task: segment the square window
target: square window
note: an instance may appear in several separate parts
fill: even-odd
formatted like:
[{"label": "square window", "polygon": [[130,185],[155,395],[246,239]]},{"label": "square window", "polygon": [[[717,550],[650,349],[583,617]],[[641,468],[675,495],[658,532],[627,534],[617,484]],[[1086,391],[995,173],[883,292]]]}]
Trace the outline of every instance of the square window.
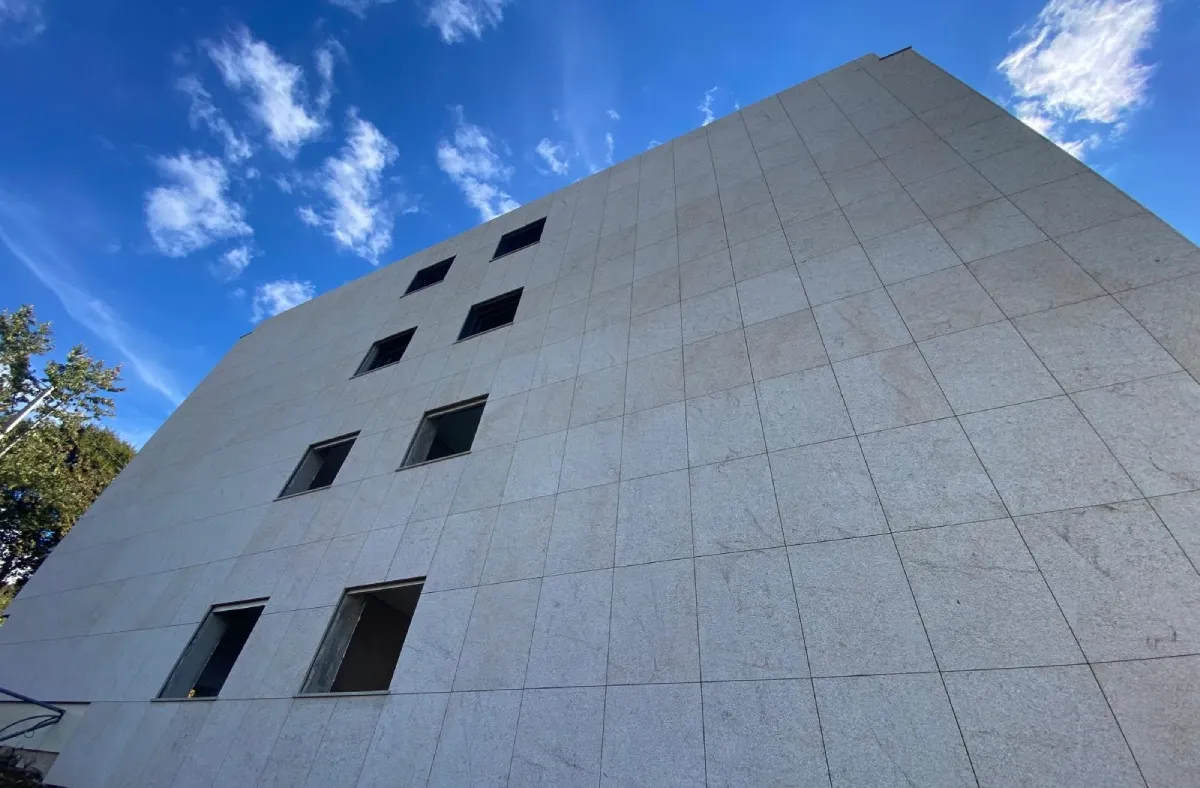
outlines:
[{"label": "square window", "polygon": [[220,691],[265,607],[265,599],[213,607],[206,616],[182,654],[159,694],[160,698],[216,697]]},{"label": "square window", "polygon": [[358,434],[358,432],[310,446],[280,495],[281,497],[331,486],[350,451]]},{"label": "square window", "polygon": [[347,590],[336,610],[305,681],[303,693],[332,693],[378,691],[388,689],[424,584],[424,577],[400,583]]},{"label": "square window", "polygon": [[393,364],[401,360],[417,329],[413,328],[377,341],[373,344],[356,371],[356,376]]},{"label": "square window", "polygon": [[418,271],[414,276],[406,291],[405,295],[440,282],[444,280],[455,258],[452,257],[429,266]]},{"label": "square window", "polygon": [[458,337],[458,342],[484,332],[513,323],[519,305],[523,289],[521,288],[474,305],[470,310]]},{"label": "square window", "polygon": [[494,253],[493,260],[537,243],[540,241],[546,219],[543,218],[517,229],[504,234],[501,238]]},{"label": "square window", "polygon": [[470,451],[486,402],[486,396],[425,413],[401,468],[460,454]]}]

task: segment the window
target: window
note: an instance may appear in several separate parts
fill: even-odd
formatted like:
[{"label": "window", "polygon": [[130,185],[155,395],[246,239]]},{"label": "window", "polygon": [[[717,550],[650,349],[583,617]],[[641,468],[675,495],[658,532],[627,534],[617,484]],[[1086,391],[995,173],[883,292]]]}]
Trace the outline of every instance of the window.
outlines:
[{"label": "window", "polygon": [[513,323],[523,290],[518,289],[472,306],[463,325],[457,340],[461,341],[475,335]]},{"label": "window", "polygon": [[356,371],[355,376],[361,375],[374,370],[400,361],[417,329],[413,328],[377,341],[373,344]]},{"label": "window", "polygon": [[265,599],[213,607],[204,619],[178,661],[159,695],[160,698],[214,697],[218,695],[261,614],[265,605]]},{"label": "window", "polygon": [[401,468],[448,457],[470,451],[486,402],[485,396],[426,413],[421,421]]},{"label": "window", "polygon": [[377,691],[388,689],[424,584],[424,578],[401,583],[347,590],[334,614],[303,687],[304,693],[331,693]]},{"label": "window", "polygon": [[280,495],[281,497],[331,486],[350,451],[358,434],[355,433],[310,446]]},{"label": "window", "polygon": [[438,283],[444,280],[455,258],[452,257],[429,266],[418,271],[414,276],[406,291],[405,295]]},{"label": "window", "polygon": [[532,245],[538,243],[542,234],[546,219],[543,218],[522,227],[504,234],[501,238],[494,253],[493,260]]}]

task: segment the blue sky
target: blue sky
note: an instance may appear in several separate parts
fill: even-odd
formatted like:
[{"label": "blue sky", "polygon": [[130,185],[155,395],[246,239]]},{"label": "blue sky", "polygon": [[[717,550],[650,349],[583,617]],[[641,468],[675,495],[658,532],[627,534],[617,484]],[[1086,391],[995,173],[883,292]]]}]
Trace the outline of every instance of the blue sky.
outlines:
[{"label": "blue sky", "polygon": [[43,319],[53,319],[62,348],[81,341],[110,363],[123,362],[128,391],[119,398],[116,428],[139,445],[254,322],[620,160],[865,53],[885,54],[911,45],[1065,146],[1193,239],[1200,237],[1200,197],[1193,185],[1200,174],[1200,14],[1190,0],[1008,0],[988,3],[938,2],[734,3],[645,0],[243,0],[224,4],[138,0],[0,0],[0,307],[32,302]]}]

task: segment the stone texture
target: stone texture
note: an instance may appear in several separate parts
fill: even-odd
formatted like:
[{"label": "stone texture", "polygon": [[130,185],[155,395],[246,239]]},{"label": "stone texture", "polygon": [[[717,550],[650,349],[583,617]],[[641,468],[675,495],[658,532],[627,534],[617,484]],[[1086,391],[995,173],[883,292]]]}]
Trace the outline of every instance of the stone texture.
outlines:
[{"label": "stone texture", "polygon": [[696,567],[701,668],[705,681],[807,677],[808,671],[801,625],[792,590],[791,574],[786,551],[779,549],[733,553],[696,558]]},{"label": "stone texture", "polygon": [[607,678],[609,684],[694,681],[699,680],[699,658],[693,561],[689,559],[618,568],[614,570]]},{"label": "stone texture", "polygon": [[[789,547],[797,598],[802,611],[810,668],[814,676],[827,676],[920,671],[934,669],[934,660],[898,556],[890,536],[876,536]],[[859,623],[854,629],[843,626],[848,619]]]},{"label": "stone texture", "polygon": [[888,529],[878,497],[857,441],[853,439],[843,439],[772,453],[770,461],[781,518],[788,545],[885,533]]},{"label": "stone texture", "polygon": [[834,370],[853,425],[859,433],[879,430],[950,416],[951,411],[939,387],[916,346],[909,345],[836,363]]},{"label": "stone texture", "polygon": [[699,684],[693,684],[610,686],[606,695],[601,786],[655,785],[667,788],[704,786],[705,760],[701,714],[701,694]]},{"label": "stone texture", "polygon": [[814,682],[833,785],[942,786],[950,787],[974,784],[971,766],[942,682],[933,674],[818,679]]},{"label": "stone texture", "polygon": [[828,777],[821,741],[821,733],[811,688],[807,682],[791,680],[769,681],[705,682],[703,689],[704,738],[707,783],[719,785],[780,785],[799,786],[825,783]]},{"label": "stone texture", "polygon": [[1138,770],[1096,682],[1086,665],[1015,670],[951,673],[945,675],[945,681],[980,784],[1010,784],[1072,786],[1133,786],[1142,784]]},{"label": "stone texture", "polygon": [[967,415],[961,418],[961,423],[1011,514],[1030,513],[1126,500],[1137,497],[1137,490],[1117,461],[1067,397],[1059,397]]},{"label": "stone texture", "polygon": [[1007,512],[957,421],[952,418],[864,435],[860,440],[863,452],[892,530],[897,531],[985,520],[1005,516]]},{"label": "stone texture", "polygon": [[1012,521],[1005,519],[943,528],[933,528],[897,535],[897,544],[920,611],[941,668],[949,670],[1017,667],[1081,662],[1084,657]]},{"label": "stone texture", "polygon": [[[1145,501],[1131,502],[1018,518],[1017,523],[1089,660],[1134,659],[1195,653],[1200,636],[1200,578],[1174,539]],[[1143,571],[1143,567],[1155,567],[1152,572]]]},{"label": "stone texture", "polygon": [[1096,665],[1095,673],[1148,784],[1152,786],[1184,785],[1192,778],[1200,764],[1194,743],[1200,734],[1200,685],[1197,681],[1200,658],[1190,657]]}]

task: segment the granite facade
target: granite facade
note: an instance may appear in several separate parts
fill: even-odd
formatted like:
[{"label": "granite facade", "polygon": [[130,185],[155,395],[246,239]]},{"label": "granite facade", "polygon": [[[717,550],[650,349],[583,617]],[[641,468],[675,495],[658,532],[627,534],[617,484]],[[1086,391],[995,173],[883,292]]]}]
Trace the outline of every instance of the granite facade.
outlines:
[{"label": "granite facade", "polygon": [[[339,786],[1192,785],[1200,764],[1200,250],[1077,160],[911,50],[850,62],[264,322],[238,342],[106,492],[18,596],[0,633],[4,685],[47,700],[92,702],[49,776],[65,786]],[[428,578],[388,693],[300,698],[297,694],[343,588],[416,577]],[[262,597],[267,606],[217,700],[152,701],[210,605]],[[487,404],[471,453],[397,471],[423,412],[484,394]],[[308,445],[358,430],[358,437],[332,488],[275,500]],[[469,307],[524,287],[514,324],[456,343]],[[372,342],[415,326],[401,362],[352,378]],[[540,243],[492,261],[500,234],[546,216]],[[443,282],[401,298],[416,270],[455,255]]]}]

